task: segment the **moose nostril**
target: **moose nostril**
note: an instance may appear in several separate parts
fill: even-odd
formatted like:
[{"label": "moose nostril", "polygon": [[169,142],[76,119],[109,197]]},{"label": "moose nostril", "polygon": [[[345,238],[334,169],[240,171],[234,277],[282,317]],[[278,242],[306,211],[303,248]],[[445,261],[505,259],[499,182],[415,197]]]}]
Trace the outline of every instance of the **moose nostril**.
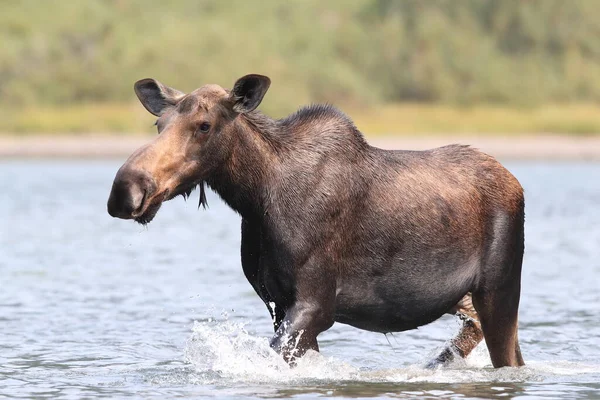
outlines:
[{"label": "moose nostril", "polygon": [[111,216],[121,218],[129,218],[133,210],[129,186],[123,182],[119,182],[115,181],[112,188],[107,205],[108,212]]},{"label": "moose nostril", "polygon": [[143,206],[144,200],[146,196],[146,191],[141,188],[136,186],[134,189],[133,187],[130,194],[131,202],[131,211],[132,213],[141,211],[141,209]]},{"label": "moose nostril", "polygon": [[124,168],[118,172],[116,177],[108,200],[107,207],[108,212],[111,216],[124,219],[129,219],[137,217],[143,210],[146,201],[156,189],[156,185],[153,179],[146,173]]}]

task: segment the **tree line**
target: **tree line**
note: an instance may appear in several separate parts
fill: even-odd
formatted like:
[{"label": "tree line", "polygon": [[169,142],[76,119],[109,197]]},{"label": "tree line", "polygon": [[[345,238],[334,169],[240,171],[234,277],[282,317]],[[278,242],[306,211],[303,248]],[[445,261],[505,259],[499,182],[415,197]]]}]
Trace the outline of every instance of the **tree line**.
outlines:
[{"label": "tree line", "polygon": [[274,82],[264,104],[271,112],[285,112],[307,102],[328,102],[358,106],[397,102],[415,102],[469,105],[484,103],[522,106],[555,103],[600,101],[600,8],[595,0],[403,0],[293,0],[282,2],[274,0],[251,1],[185,0],[167,1],[149,0],[110,0],[68,1],[2,0],[0,19],[0,103],[5,107],[127,102],[133,99],[132,84],[136,79],[154,77],[186,92],[206,83],[217,83],[229,88],[237,77],[252,72],[269,75]]}]

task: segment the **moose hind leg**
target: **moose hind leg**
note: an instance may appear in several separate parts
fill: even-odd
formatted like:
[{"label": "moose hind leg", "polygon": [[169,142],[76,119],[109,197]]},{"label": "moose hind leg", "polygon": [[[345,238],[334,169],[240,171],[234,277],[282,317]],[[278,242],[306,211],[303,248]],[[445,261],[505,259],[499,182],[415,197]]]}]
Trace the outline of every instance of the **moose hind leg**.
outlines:
[{"label": "moose hind leg", "polygon": [[482,328],[493,366],[496,368],[507,366],[520,366],[524,365],[518,341],[518,311],[519,297],[518,288],[513,290],[490,292],[478,292],[474,294],[474,303],[477,310],[480,315]]},{"label": "moose hind leg", "polygon": [[481,317],[481,321],[482,327],[492,363],[495,368],[507,366],[522,366],[524,363],[519,346],[517,333],[518,329],[518,319],[517,315],[518,303],[518,298],[508,293],[476,293],[474,299],[476,307]]},{"label": "moose hind leg", "polygon": [[468,293],[448,312],[459,317],[462,321],[462,326],[457,336],[451,340],[447,347],[433,360],[428,365],[429,368],[448,363],[455,359],[455,356],[458,355],[462,358],[466,358],[472,351],[483,339],[483,333],[478,315],[472,303],[472,293]]},{"label": "moose hind leg", "polygon": [[518,311],[520,298],[521,278],[521,273],[524,245],[522,216],[517,221],[502,225],[508,228],[491,244],[487,262],[487,277],[473,293],[473,304],[479,315],[483,332],[493,366],[497,368],[508,366],[520,366],[524,365],[518,340]]}]

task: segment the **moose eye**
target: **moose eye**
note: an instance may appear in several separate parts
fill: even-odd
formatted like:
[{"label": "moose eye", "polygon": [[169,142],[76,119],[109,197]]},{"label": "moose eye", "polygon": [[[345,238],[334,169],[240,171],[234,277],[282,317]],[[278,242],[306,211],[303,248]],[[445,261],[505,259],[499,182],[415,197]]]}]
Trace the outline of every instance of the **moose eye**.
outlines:
[{"label": "moose eye", "polygon": [[210,124],[207,122],[202,122],[199,127],[199,131],[203,133],[207,133],[210,129]]}]

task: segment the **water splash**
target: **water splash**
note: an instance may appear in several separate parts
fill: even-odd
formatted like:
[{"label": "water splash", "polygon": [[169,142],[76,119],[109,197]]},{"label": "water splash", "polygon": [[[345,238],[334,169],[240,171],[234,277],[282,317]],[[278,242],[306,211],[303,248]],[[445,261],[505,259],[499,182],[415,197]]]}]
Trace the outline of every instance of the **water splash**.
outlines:
[{"label": "water splash", "polygon": [[273,324],[275,325],[276,321],[276,304],[273,302],[268,302],[267,304],[269,308],[271,315]]},{"label": "water splash", "polygon": [[316,352],[310,351],[299,360],[296,367],[290,368],[286,362],[269,345],[268,339],[252,336],[245,328],[246,323],[209,320],[204,322],[196,322],[192,328],[193,332],[186,346],[184,355],[185,361],[191,364],[197,372],[205,374],[216,373],[221,377],[231,380],[249,382],[280,382],[310,379],[314,380],[343,379],[355,379],[359,370],[347,364],[332,358],[325,357]]},{"label": "water splash", "polygon": [[526,367],[493,369],[485,345],[479,345],[466,360],[459,359],[446,366],[433,369],[425,369],[422,363],[401,368],[385,369],[366,369],[355,366],[341,360],[310,351],[298,361],[296,367],[290,368],[276,352],[271,349],[267,338],[254,336],[245,329],[246,323],[211,319],[206,321],[195,323],[185,349],[185,361],[193,367],[195,383],[212,384],[221,382],[234,383],[293,383],[298,384],[353,381],[368,382],[406,383],[415,382],[446,383],[550,381],[560,380],[561,376],[570,376],[582,374],[600,375],[600,366],[566,362],[547,363],[543,362],[530,362]]}]

